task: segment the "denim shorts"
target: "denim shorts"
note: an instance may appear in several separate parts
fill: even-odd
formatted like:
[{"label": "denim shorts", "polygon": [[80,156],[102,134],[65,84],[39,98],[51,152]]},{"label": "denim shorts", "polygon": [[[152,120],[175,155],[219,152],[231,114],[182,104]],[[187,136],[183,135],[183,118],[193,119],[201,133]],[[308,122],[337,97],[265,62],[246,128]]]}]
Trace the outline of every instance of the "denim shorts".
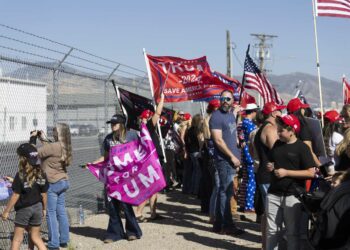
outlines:
[{"label": "denim shorts", "polygon": [[42,223],[42,204],[43,203],[39,202],[35,204],[28,207],[22,208],[16,211],[15,219],[14,223],[17,225],[26,226],[40,226]]}]

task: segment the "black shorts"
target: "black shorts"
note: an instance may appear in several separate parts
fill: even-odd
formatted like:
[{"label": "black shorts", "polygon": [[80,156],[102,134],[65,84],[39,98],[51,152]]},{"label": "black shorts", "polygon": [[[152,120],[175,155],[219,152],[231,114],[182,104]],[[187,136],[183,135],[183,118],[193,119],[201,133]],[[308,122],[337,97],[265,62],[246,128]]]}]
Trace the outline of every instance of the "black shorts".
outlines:
[{"label": "black shorts", "polygon": [[43,203],[39,202],[35,204],[28,207],[22,208],[16,211],[15,219],[14,223],[17,225],[26,226],[40,226],[42,223],[42,212],[43,214],[42,208],[42,204]]}]

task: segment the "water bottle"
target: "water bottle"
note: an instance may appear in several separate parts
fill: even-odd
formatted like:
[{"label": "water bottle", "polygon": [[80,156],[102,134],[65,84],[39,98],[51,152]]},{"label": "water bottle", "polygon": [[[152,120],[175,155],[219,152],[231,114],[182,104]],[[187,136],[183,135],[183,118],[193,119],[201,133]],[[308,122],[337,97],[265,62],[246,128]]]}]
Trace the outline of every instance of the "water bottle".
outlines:
[{"label": "water bottle", "polygon": [[85,218],[83,209],[82,205],[79,205],[79,217],[78,217],[79,219],[79,223],[80,225],[84,225],[84,222]]}]

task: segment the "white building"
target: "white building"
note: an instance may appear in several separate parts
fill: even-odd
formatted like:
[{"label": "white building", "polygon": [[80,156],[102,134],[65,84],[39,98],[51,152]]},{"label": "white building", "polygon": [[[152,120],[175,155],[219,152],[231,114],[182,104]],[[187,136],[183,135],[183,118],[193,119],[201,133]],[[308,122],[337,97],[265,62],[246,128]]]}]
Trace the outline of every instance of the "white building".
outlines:
[{"label": "white building", "polygon": [[30,131],[38,129],[46,132],[47,124],[46,126],[47,116],[47,84],[42,82],[0,76],[0,144],[11,142],[25,141],[29,140]]}]

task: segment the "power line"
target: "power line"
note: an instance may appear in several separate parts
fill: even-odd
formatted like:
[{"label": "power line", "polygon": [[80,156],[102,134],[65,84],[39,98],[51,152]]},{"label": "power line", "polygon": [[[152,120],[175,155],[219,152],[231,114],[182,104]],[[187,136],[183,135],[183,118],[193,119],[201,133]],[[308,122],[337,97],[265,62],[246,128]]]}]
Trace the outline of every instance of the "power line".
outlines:
[{"label": "power line", "polygon": [[272,47],[272,44],[266,44],[266,41],[278,37],[274,35],[262,34],[256,34],[254,33],[250,35],[260,40],[259,41],[259,43],[254,45],[255,48],[258,48],[258,52],[259,68],[261,72],[266,72],[265,65],[265,61],[267,56],[268,57],[265,53],[265,51],[269,51],[267,50]]}]

